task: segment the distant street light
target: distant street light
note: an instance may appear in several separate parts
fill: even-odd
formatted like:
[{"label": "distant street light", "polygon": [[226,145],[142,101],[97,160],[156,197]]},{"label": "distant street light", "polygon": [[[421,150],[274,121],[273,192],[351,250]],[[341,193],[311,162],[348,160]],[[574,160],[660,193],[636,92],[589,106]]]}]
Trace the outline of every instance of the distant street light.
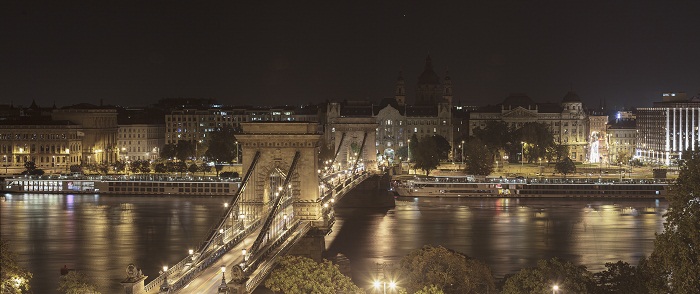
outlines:
[{"label": "distant street light", "polygon": [[555,284],[554,286],[553,284],[552,290],[553,292],[551,293],[555,294],[557,294],[555,293],[559,290],[559,286]]},{"label": "distant street light", "polygon": [[463,140],[462,139],[460,147],[461,149],[461,157],[462,167],[464,164],[464,147],[465,141]]},{"label": "distant street light", "polygon": [[522,171],[524,164],[524,148],[525,142],[523,141],[521,141],[521,167],[520,172],[522,175]]}]

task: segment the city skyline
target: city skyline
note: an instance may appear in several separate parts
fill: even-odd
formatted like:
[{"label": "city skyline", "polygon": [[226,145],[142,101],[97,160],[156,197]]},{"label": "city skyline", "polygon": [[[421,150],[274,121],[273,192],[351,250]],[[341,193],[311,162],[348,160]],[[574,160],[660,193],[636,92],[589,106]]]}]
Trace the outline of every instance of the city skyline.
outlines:
[{"label": "city skyline", "polygon": [[603,99],[610,108],[650,106],[661,99],[662,91],[686,92],[690,98],[700,92],[698,65],[700,61],[700,37],[692,30],[700,26],[700,20],[692,14],[700,10],[700,3],[663,3],[656,1],[617,2],[585,1],[522,3],[515,1],[480,3],[438,4],[381,2],[370,5],[306,2],[301,5],[290,3],[224,4],[149,1],[145,2],[122,2],[109,6],[99,3],[63,2],[59,3],[23,2],[6,4],[1,19],[6,46],[0,51],[5,67],[0,72],[0,104],[29,105],[33,99],[41,106],[80,104],[150,105],[165,97],[210,98],[227,105],[296,105],[326,101],[363,100],[377,101],[393,96],[394,84],[401,70],[406,81],[409,103],[414,103],[417,78],[428,54],[432,57],[436,72],[442,79],[448,69],[454,86],[454,104],[475,105],[497,104],[511,93],[524,92],[537,102],[557,102],[572,88],[589,108],[598,106]]}]

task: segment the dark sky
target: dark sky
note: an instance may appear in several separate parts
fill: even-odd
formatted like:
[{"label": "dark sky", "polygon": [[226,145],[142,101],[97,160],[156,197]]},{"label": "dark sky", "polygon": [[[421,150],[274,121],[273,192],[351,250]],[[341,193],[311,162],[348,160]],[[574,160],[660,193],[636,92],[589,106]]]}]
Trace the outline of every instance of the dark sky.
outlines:
[{"label": "dark sky", "polygon": [[524,92],[538,102],[559,101],[572,86],[589,106],[598,106],[600,99],[606,99],[608,106],[647,106],[660,99],[661,91],[683,91],[692,96],[700,92],[700,1],[659,0],[553,1],[432,1],[173,1],[22,1],[3,1],[0,5],[0,104],[28,105],[34,98],[40,105],[49,106],[55,101],[58,106],[82,102],[129,105],[145,105],[166,97],[214,98],[225,104],[278,105],[349,99],[379,99],[392,96],[397,73],[403,69],[409,90],[409,102],[413,101],[415,84],[429,52],[440,77],[449,66],[456,102],[479,105],[498,103],[510,93]]}]

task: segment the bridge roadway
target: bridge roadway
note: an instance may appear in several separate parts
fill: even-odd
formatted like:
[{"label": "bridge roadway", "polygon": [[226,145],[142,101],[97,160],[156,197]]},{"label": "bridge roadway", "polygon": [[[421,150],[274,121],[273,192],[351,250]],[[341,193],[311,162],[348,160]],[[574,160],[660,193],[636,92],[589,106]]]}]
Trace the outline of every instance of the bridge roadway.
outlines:
[{"label": "bridge roadway", "polygon": [[[242,231],[235,227],[229,228],[222,236],[224,245],[220,245],[213,249],[196,264],[190,264],[191,257],[188,257],[169,270],[167,277],[170,288],[169,292],[159,291],[164,281],[164,275],[161,275],[146,285],[146,293],[216,293],[222,282],[222,266],[226,266],[226,282],[231,281],[231,266],[243,263],[243,249],[249,250],[254,241],[261,232],[261,220],[256,220],[249,223],[248,227]],[[311,226],[309,222],[292,220],[280,237],[259,250],[255,256],[250,256],[250,252],[247,252],[249,262],[254,262],[258,264],[252,273],[245,273],[249,278],[245,285],[249,293],[255,289],[269,273],[277,263],[279,258],[292,248],[297,241],[307,233]],[[321,200],[324,204],[332,206],[348,192],[370,176],[368,172],[348,173],[339,173],[328,174],[323,181],[331,185],[330,189],[323,189]],[[236,230],[237,234],[231,234]]]}]

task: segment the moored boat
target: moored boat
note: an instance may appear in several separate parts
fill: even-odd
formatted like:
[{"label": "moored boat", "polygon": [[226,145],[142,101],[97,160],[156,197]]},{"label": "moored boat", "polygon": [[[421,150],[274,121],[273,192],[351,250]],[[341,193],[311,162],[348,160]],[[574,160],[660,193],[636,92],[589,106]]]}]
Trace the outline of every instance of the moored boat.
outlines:
[{"label": "moored boat", "polygon": [[452,177],[399,176],[394,178],[392,186],[395,195],[403,197],[529,197],[537,198],[546,197],[566,197],[635,198],[664,198],[668,190],[668,181],[652,179],[617,180],[609,179],[563,179],[559,178],[551,179],[525,179],[493,178],[480,178],[472,176]]},{"label": "moored boat", "polygon": [[215,177],[177,177],[169,175],[134,175],[130,176],[23,176],[4,179],[1,190],[5,192],[24,193],[66,193],[83,194],[88,193],[126,195],[174,195],[197,196],[230,196],[238,189],[240,181],[236,179],[222,179]]}]

